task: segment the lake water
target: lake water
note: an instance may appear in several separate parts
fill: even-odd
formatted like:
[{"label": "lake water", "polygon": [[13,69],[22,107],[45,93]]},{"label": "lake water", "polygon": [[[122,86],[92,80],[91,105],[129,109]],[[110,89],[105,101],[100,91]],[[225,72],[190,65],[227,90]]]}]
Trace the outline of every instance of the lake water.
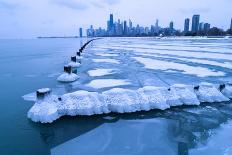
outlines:
[{"label": "lake water", "polygon": [[73,154],[118,154],[122,155],[131,154],[146,154],[191,155],[205,154],[218,155],[232,155],[232,120],[232,102],[223,103],[203,104],[199,106],[183,107],[176,107],[165,111],[155,110],[147,112],[140,112],[129,114],[112,114],[87,117],[64,117],[50,124],[35,123],[27,118],[27,113],[34,103],[24,100],[22,96],[29,94],[40,88],[49,87],[57,94],[79,90],[95,91],[100,92],[116,87],[135,89],[148,85],[157,86],[168,86],[176,83],[197,84],[203,81],[215,83],[232,80],[232,40],[220,39],[166,39],[144,38],[105,38],[91,43],[84,52],[81,66],[77,71],[80,76],[79,81],[69,84],[62,84],[55,80],[63,70],[63,66],[69,62],[70,58],[88,39],[43,39],[21,40],[0,40],[0,81],[1,87],[0,94],[0,121],[1,125],[0,132],[0,154],[4,155],[25,154],[42,155],[50,154],[54,155]]}]

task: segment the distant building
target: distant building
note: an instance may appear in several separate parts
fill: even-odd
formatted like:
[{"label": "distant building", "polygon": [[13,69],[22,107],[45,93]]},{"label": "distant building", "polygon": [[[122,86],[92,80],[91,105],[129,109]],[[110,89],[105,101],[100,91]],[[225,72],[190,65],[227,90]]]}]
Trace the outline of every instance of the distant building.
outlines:
[{"label": "distant building", "polygon": [[160,20],[156,19],[155,27],[158,28],[159,26],[159,21]]},{"label": "distant building", "polygon": [[79,28],[79,37],[82,38],[83,36],[82,28]]},{"label": "distant building", "polygon": [[174,28],[174,24],[172,20],[169,25],[169,27],[172,31]]},{"label": "distant building", "polygon": [[188,32],[189,31],[189,27],[190,19],[188,18],[185,19],[184,28],[184,32]]},{"label": "distant building", "polygon": [[128,22],[124,21],[123,28],[123,34],[126,35],[127,35],[127,31],[128,27],[127,28],[127,23]]},{"label": "distant building", "polygon": [[192,32],[198,32],[199,28],[200,15],[193,15],[192,20]]},{"label": "distant building", "polygon": [[230,28],[232,31],[232,17],[231,20]]},{"label": "distant building", "polygon": [[203,31],[204,29],[204,23],[202,21],[199,25],[199,31]]},{"label": "distant building", "polygon": [[204,26],[204,31],[209,31],[210,29],[210,24],[209,23],[205,23]]},{"label": "distant building", "polygon": [[112,30],[114,23],[113,17],[113,14],[110,14],[110,18],[109,23],[111,25],[109,25]]}]

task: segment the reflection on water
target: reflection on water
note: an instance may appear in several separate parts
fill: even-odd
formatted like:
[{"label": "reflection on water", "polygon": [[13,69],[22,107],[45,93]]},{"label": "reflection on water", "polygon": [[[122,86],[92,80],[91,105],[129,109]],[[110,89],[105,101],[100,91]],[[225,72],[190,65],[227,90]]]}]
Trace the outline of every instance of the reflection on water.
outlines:
[{"label": "reflection on water", "polygon": [[[232,118],[232,105],[229,103],[216,103],[214,104],[204,104],[200,106],[186,107],[178,107],[165,111],[154,110],[147,112],[141,112],[129,114],[112,114],[99,116],[85,117],[65,117],[51,125],[45,125],[46,130],[42,130],[38,128],[32,122],[32,124],[40,133],[42,138],[49,146],[51,150],[51,154],[57,155],[66,154],[161,154],[176,154],[180,155],[195,154],[199,153],[194,148],[207,145],[208,140],[212,136],[212,132],[221,126],[220,125],[225,123]],[[226,148],[220,152],[220,148],[215,148],[219,154],[230,148]]]}]

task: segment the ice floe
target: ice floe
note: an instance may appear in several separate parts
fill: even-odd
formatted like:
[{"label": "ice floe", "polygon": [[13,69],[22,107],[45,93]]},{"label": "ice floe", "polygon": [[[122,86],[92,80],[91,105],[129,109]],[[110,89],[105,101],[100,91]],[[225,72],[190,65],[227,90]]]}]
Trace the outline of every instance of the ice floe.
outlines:
[{"label": "ice floe", "polygon": [[224,72],[218,71],[214,71],[207,68],[201,67],[190,66],[190,65],[173,62],[167,61],[157,60],[149,58],[138,57],[134,57],[137,61],[145,65],[145,68],[157,70],[168,70],[173,69],[182,71],[185,74],[195,75],[199,77],[216,76],[224,76],[225,74]]},{"label": "ice floe", "polygon": [[86,85],[86,86],[91,87],[97,89],[110,87],[121,86],[125,85],[129,85],[131,84],[128,80],[118,79],[95,79],[97,80],[92,80],[91,82]]},{"label": "ice floe", "polygon": [[114,59],[92,59],[93,62],[100,63],[108,63],[119,64],[120,62],[118,60]]},{"label": "ice floe", "polygon": [[106,69],[96,68],[96,69],[88,71],[89,76],[95,77],[108,75],[113,74],[113,71],[114,73],[115,69]]}]

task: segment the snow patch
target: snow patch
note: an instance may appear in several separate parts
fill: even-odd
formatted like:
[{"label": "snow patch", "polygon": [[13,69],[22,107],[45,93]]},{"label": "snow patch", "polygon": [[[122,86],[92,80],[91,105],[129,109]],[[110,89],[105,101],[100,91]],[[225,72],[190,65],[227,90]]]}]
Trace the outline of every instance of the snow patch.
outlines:
[{"label": "snow patch", "polygon": [[109,63],[120,64],[120,62],[118,60],[114,59],[93,59],[92,58],[93,62],[100,63]]},{"label": "snow patch", "polygon": [[102,69],[98,68],[93,70],[88,71],[89,76],[95,77],[109,75],[114,73],[112,72],[116,70],[112,69]]},{"label": "snow patch", "polygon": [[130,85],[131,83],[129,81],[120,79],[97,79],[90,82],[90,83],[85,86],[91,87],[97,89],[111,87],[126,85]]},{"label": "snow patch", "polygon": [[63,82],[72,82],[76,81],[79,77],[77,74],[71,73],[72,74],[66,73],[64,73],[60,75],[57,79],[58,81]]}]

